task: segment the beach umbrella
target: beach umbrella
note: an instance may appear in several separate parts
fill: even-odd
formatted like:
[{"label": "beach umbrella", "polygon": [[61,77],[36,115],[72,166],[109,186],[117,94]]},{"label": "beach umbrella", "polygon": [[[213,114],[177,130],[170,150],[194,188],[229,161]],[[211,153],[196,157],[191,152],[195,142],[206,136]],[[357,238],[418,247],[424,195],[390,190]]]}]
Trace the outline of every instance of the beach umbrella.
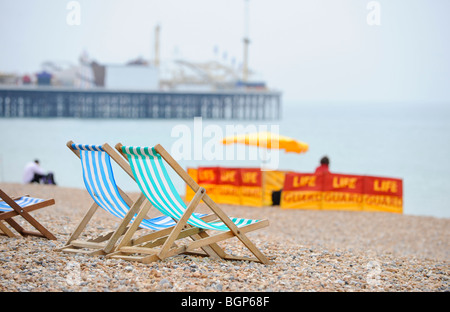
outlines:
[{"label": "beach umbrella", "polygon": [[257,133],[252,133],[225,137],[222,141],[223,144],[235,144],[235,143],[267,148],[268,149],[278,149],[283,150],[287,153],[297,153],[299,154],[308,151],[309,146],[307,143],[299,141],[289,137],[269,132],[255,132]]}]

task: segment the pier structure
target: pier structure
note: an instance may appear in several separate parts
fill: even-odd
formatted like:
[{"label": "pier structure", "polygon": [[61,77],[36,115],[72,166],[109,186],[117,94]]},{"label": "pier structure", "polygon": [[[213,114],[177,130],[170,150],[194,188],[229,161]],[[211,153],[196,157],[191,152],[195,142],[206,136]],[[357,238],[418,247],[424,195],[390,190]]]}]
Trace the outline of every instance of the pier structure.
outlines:
[{"label": "pier structure", "polygon": [[281,116],[281,93],[267,90],[261,91],[233,90],[206,92],[117,90],[95,89],[79,89],[36,86],[38,87],[12,86],[0,87],[0,117],[5,118],[111,118],[144,118],[167,119],[187,119],[197,117],[208,119],[265,120],[279,120]]}]

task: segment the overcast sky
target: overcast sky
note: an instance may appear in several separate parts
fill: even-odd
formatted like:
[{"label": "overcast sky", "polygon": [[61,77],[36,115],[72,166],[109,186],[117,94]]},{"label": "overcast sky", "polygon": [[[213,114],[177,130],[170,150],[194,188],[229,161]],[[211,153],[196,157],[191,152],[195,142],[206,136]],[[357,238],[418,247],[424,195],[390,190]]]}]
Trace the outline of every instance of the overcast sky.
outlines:
[{"label": "overcast sky", "polygon": [[[366,102],[389,101],[412,101],[419,102],[440,101],[450,102],[450,0],[378,0],[380,25],[369,25],[366,18],[374,10],[367,7],[369,0],[249,0],[249,33],[250,37],[249,64],[258,79],[263,79],[272,87],[282,91],[286,101],[361,101]],[[40,70],[43,62],[49,60],[76,64],[83,50],[100,63],[123,63],[138,57],[153,60],[154,27],[159,23],[161,27],[161,57],[163,61],[182,58],[191,61],[207,61],[217,58],[231,65],[234,59],[237,67],[242,61],[245,27],[244,0],[80,0],[80,25],[69,25],[66,18],[71,11],[66,7],[70,0],[0,0],[0,72],[33,73]]]}]

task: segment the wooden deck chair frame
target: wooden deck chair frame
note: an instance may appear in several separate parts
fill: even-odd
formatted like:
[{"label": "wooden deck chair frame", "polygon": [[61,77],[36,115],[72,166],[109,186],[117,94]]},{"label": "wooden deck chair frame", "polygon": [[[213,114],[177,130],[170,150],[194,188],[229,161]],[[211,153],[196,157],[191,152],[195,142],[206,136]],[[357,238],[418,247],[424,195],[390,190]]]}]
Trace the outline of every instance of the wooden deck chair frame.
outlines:
[{"label": "wooden deck chair frame", "polygon": [[[79,238],[100,206],[94,201],[69,238],[63,247],[56,249],[59,251],[70,253],[79,253],[91,255],[104,255],[110,252],[114,249],[115,245],[127,229],[127,227],[135,213],[137,213],[145,198],[142,194],[134,203],[128,195],[117,186],[119,193],[130,208],[126,215],[115,230],[88,240],[81,240]],[[73,148],[74,141],[68,141],[66,145],[77,157],[81,159],[79,150]],[[111,154],[117,154],[113,148],[106,143],[102,145],[102,147],[112,159]]]},{"label": "wooden deck chair frame", "polygon": [[[118,191],[122,198],[130,208],[125,216],[115,230],[108,233],[89,240],[81,240],[79,238],[100,206],[94,201],[67,241],[65,245],[57,250],[68,253],[81,253],[91,255],[105,255],[114,251],[116,245],[129,228],[132,219],[137,213],[141,221],[147,214],[151,206],[150,202],[146,198],[142,193],[134,203],[127,194],[116,185]],[[109,155],[114,161],[130,175],[132,176],[131,169],[123,164],[128,165],[115,149],[111,147],[107,142],[101,145],[105,153]],[[66,145],[77,157],[81,159],[79,150],[73,148],[74,141],[68,141]],[[165,233],[172,228],[152,232],[151,237],[158,238],[165,235]],[[206,216],[204,220],[211,220],[211,217]],[[137,225],[133,230],[136,231],[139,229]],[[185,235],[190,234],[185,232]]]},{"label": "wooden deck chair frame", "polygon": [[[30,212],[39,209],[56,204],[54,199],[48,199],[22,207],[15,201],[27,195],[16,197],[11,197],[2,190],[0,188],[0,198],[13,209],[10,211],[0,212],[0,233],[9,237],[15,237],[15,235],[3,222],[3,221],[7,223],[22,236],[33,236],[44,237],[50,240],[56,240],[56,237],[32,216],[31,217]],[[20,216],[36,229],[38,232],[26,230],[12,218],[16,216]]]},{"label": "wooden deck chair frame", "polygon": [[[244,260],[260,262],[264,264],[268,264],[269,260],[250,240],[245,234],[246,233],[269,226],[269,221],[265,219],[249,225],[238,228],[233,222],[209,196],[203,188],[199,186],[159,143],[154,148],[169,165],[195,193],[194,197],[187,206],[186,210],[173,229],[164,237],[160,237],[156,240],[158,244],[162,242],[161,248],[155,248],[155,241],[151,235],[142,237],[130,244],[130,240],[134,233],[142,216],[138,216],[130,227],[121,243],[116,249],[116,252],[109,254],[108,257],[139,261],[145,263],[161,260],[171,256],[183,253],[195,253],[195,250],[199,248],[212,250],[215,255],[226,260]],[[202,200],[210,208],[215,219],[219,219],[228,227],[229,231],[216,234],[210,236],[205,229],[200,229],[187,224],[188,220]],[[237,237],[244,245],[255,257],[240,257],[227,254],[217,243],[234,237]],[[196,230],[199,237],[194,241],[186,245],[173,247],[173,243],[180,238],[183,231]],[[122,144],[118,143],[115,147],[126,160],[127,156],[122,151]],[[142,256],[126,256],[130,254],[145,254]],[[131,169],[126,170],[132,173]]]},{"label": "wooden deck chair frame", "polygon": [[[153,232],[137,238],[133,239],[133,236],[139,228],[140,223],[150,210],[151,206],[150,202],[147,199],[147,204],[143,206],[136,216],[135,221],[131,226],[129,226],[124,236],[116,248],[116,250],[120,248],[126,248],[130,246],[138,246],[147,248],[160,246],[165,242],[168,236],[173,230],[174,227],[171,227]],[[134,180],[134,175],[128,162],[114,150],[109,145],[105,144],[104,149],[117,164]],[[179,234],[176,240],[188,237],[195,241],[202,238],[206,235],[202,229],[187,226]],[[204,256],[209,256],[215,258],[220,258],[219,254],[216,252],[217,248],[207,246],[201,247],[204,253],[190,252],[184,252],[187,254],[198,254]],[[214,214],[210,214],[199,217],[206,222],[210,222],[216,220],[217,218]],[[123,255],[121,252],[116,252],[109,254],[114,256],[121,255],[120,258],[128,260],[136,260],[136,257]],[[145,197],[145,195],[141,193],[141,196]],[[174,241],[172,246],[176,246]]]}]

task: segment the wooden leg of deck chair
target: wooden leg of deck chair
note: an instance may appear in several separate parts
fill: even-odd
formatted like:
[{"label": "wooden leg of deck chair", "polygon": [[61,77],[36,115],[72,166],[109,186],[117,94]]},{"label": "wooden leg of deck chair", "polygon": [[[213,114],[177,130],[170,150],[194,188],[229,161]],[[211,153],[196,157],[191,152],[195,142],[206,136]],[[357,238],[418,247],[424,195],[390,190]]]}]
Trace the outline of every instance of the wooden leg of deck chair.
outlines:
[{"label": "wooden leg of deck chair", "polygon": [[2,233],[0,234],[3,234],[9,237],[15,237],[15,234],[13,232],[8,229],[6,225],[5,226],[1,220],[0,223],[0,229]]},{"label": "wooden leg of deck chair", "polygon": [[124,246],[130,245],[131,240],[134,234],[138,228],[140,224],[145,217],[152,205],[149,201],[146,201],[146,202],[141,210],[140,210],[132,224],[128,229],[124,235],[124,236],[121,241],[115,249],[115,251],[119,250]]},{"label": "wooden leg of deck chair", "polygon": [[29,214],[25,211],[23,210],[20,214],[23,218],[29,222],[34,228],[35,228],[40,232],[34,232],[23,230],[21,233],[25,235],[40,236],[44,237],[50,240],[56,240],[56,237],[51,233],[42,225],[35,219]]},{"label": "wooden leg of deck chair", "polygon": [[[216,204],[206,193],[203,200],[208,207],[216,214],[242,243],[258,258],[261,262],[265,264],[269,263],[269,261],[256,247],[245,235],[241,234],[237,227],[230,219]],[[160,144],[155,146],[155,149],[162,157],[174,170],[188,185],[194,192],[198,191],[200,187],[187,173],[173,158]]]},{"label": "wooden leg of deck chair", "polygon": [[[206,245],[210,245],[217,242],[229,239],[235,236],[231,230],[227,232],[219,233],[212,236],[208,236],[203,239],[193,242],[186,247],[186,251],[189,252]],[[264,220],[245,226],[239,229],[242,234],[262,228],[268,226],[269,223],[268,220]],[[262,261],[258,258],[238,257],[237,256],[225,255],[223,259],[246,260],[258,261],[260,262]]]},{"label": "wooden leg of deck chair", "polygon": [[[215,258],[220,258],[225,259],[227,255],[223,249],[218,245],[216,243],[212,243],[205,246],[201,247],[210,257]],[[204,232],[201,232],[196,235],[195,240],[197,240],[209,237],[208,233]]]},{"label": "wooden leg of deck chair", "polygon": [[21,226],[16,222],[16,221],[11,218],[7,219],[4,221],[6,222],[16,231],[20,234],[23,235],[21,234],[25,229]]},{"label": "wooden leg of deck chair", "polygon": [[196,193],[191,201],[182,217],[179,219],[176,225],[167,239],[163,245],[160,252],[158,254],[159,259],[163,259],[169,255],[169,250],[181,231],[187,223],[188,220],[200,202],[202,198],[205,194],[205,188],[200,188]]},{"label": "wooden leg of deck chair", "polygon": [[[158,238],[154,237],[155,239],[151,241],[145,241],[138,245],[132,245],[122,246],[116,249],[117,251],[109,254],[105,257],[112,258],[116,258],[131,259],[125,254],[139,253],[137,254],[152,255],[157,257],[156,260],[160,260],[156,255],[160,251],[153,248],[163,245],[167,239],[170,232],[168,233],[164,230],[154,232],[153,234],[159,234]],[[191,227],[190,229],[185,229],[178,235],[177,239],[180,239],[194,235],[204,230],[199,228]],[[133,260],[140,261],[147,264],[147,256],[132,256]],[[172,248],[178,248],[174,243]],[[174,227],[169,228],[173,229]]]},{"label": "wooden leg of deck chair", "polygon": [[89,209],[83,218],[77,226],[74,232],[73,232],[68,240],[65,245],[70,245],[71,242],[79,237],[84,230],[87,225],[99,207],[96,202],[94,202]]},{"label": "wooden leg of deck chair", "polygon": [[39,231],[40,232],[26,230],[15,221],[11,218],[6,220],[5,221],[9,224],[19,233],[23,236],[33,236],[44,237],[51,240],[56,240],[56,237],[55,237],[49,232],[47,230],[43,231],[40,229],[36,227]]},{"label": "wooden leg of deck chair", "polygon": [[215,203],[206,193],[203,200],[213,212],[217,214],[217,215],[237,238],[249,249],[251,253],[253,253],[263,264],[267,264],[270,262],[265,255],[261,253],[261,251],[249,240],[247,236],[242,233],[239,229],[231,220]]},{"label": "wooden leg of deck chair", "polygon": [[23,236],[32,236],[45,237],[42,233],[33,231],[26,230],[21,226],[14,220],[11,218],[6,220],[5,220],[10,226],[14,228],[17,232]]},{"label": "wooden leg of deck chair", "polygon": [[110,253],[113,249],[119,238],[123,235],[132,219],[136,213],[139,209],[143,202],[146,198],[144,194],[141,193],[141,194],[134,204],[132,205],[127,213],[121,222],[121,223],[114,233],[104,249],[105,253]]},{"label": "wooden leg of deck chair", "polygon": [[[116,251],[105,256],[109,258],[114,258],[140,262],[144,263],[148,263],[160,260],[160,258],[156,255],[161,251],[153,248],[163,245],[166,241],[171,232],[166,230],[173,230],[174,227],[171,228],[157,231],[145,236],[146,237],[145,241],[140,240],[140,244],[135,244],[121,247],[116,249]],[[215,258],[230,259],[231,256],[226,254],[220,247],[213,242],[203,244],[198,247],[204,250],[205,253],[198,253],[193,251],[185,252],[186,246],[178,247],[174,244],[165,256],[174,255],[180,253],[193,254],[203,256],[209,256]],[[209,237],[203,229],[191,226],[182,230],[176,239],[180,239],[190,237],[194,239],[194,241],[201,240],[205,237]],[[133,253],[144,254],[144,256],[127,256],[127,254],[131,254]],[[211,219],[212,215],[211,215],[202,218],[206,221]],[[150,236],[153,239],[149,239]],[[249,260],[247,257],[245,260]]]},{"label": "wooden leg of deck chair", "polygon": [[40,233],[27,231],[14,220],[11,218],[6,220],[5,220],[10,226],[14,228],[17,232],[23,236],[31,235],[35,236],[39,236],[43,237],[44,236]]}]

